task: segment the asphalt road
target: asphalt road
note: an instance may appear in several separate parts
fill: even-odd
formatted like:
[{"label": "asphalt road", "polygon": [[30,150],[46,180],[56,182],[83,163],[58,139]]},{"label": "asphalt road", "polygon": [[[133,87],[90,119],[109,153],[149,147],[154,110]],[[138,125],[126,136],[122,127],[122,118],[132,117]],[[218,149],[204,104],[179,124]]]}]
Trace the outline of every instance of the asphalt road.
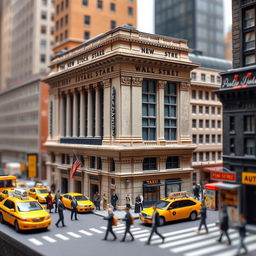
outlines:
[{"label": "asphalt road", "polygon": [[[158,255],[163,256],[167,255],[184,256],[204,256],[209,255],[230,256],[234,255],[237,241],[237,232],[233,230],[230,231],[233,242],[233,246],[228,246],[224,243],[220,244],[215,241],[219,233],[218,227],[214,224],[218,218],[217,212],[208,212],[208,222],[210,231],[209,234],[198,234],[193,231],[198,227],[199,221],[181,221],[167,224],[158,230],[166,236],[164,245],[157,237],[153,237],[152,241],[152,245],[146,247],[145,242],[149,234],[150,226],[140,224],[139,220],[136,220],[132,229],[135,237],[135,241],[131,242],[129,236],[126,243],[119,242],[123,235],[124,227],[120,221],[120,226],[114,228],[119,240],[113,241],[110,234],[109,241],[102,241],[105,231],[106,222],[102,217],[92,214],[78,214],[79,221],[70,221],[70,211],[65,211],[65,221],[66,227],[62,227],[58,228],[54,225],[57,219],[58,215],[53,212],[52,216],[53,223],[47,232],[39,231],[16,233],[13,227],[7,224],[0,224],[0,229],[13,238],[23,243],[46,256],[82,256],[86,255],[91,256],[102,255],[120,255],[124,256],[137,255]],[[256,236],[249,235],[247,238],[250,251],[253,252],[247,255],[256,255]]]}]

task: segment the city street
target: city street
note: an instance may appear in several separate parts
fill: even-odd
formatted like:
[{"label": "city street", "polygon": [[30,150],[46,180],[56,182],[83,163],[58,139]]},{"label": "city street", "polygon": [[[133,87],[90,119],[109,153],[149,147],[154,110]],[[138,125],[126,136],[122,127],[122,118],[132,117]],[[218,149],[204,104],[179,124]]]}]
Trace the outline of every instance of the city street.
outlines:
[{"label": "city street", "polygon": [[[164,245],[158,237],[153,237],[152,241],[150,246],[146,246],[145,242],[149,234],[150,226],[141,225],[138,219],[132,229],[136,241],[131,243],[129,235],[126,243],[120,243],[124,230],[123,222],[119,221],[119,226],[114,228],[119,240],[113,241],[110,234],[109,241],[102,241],[105,232],[106,222],[99,216],[92,214],[79,214],[79,221],[70,221],[70,211],[65,211],[65,223],[68,227],[58,228],[54,225],[58,214],[52,213],[53,222],[48,232],[30,232],[16,233],[12,226],[1,224],[1,230],[13,238],[23,243],[44,255],[50,256],[57,255],[68,256],[74,254],[78,256],[87,254],[91,256],[103,254],[114,255],[135,255],[139,253],[141,255],[156,255],[197,256],[214,255],[231,256],[235,254],[235,250],[238,240],[238,235],[236,231],[230,229],[230,236],[232,240],[232,246],[228,247],[225,243],[221,244],[216,242],[219,232],[218,228],[215,224],[218,218],[218,212],[208,212],[209,235],[204,234],[204,229],[200,235],[195,232],[199,223],[199,220],[193,222],[186,221],[171,223],[159,228],[160,232],[166,237]],[[249,235],[246,240],[251,256],[256,254],[256,235]]]}]

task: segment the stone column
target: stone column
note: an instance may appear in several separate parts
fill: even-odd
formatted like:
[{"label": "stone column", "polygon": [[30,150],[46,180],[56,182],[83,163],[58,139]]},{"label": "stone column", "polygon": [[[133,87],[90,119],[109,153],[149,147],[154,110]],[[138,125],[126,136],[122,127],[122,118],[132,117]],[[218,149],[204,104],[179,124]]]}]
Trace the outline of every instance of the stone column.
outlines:
[{"label": "stone column", "polygon": [[62,137],[63,137],[64,133],[63,120],[64,122],[63,117],[63,110],[64,112],[63,104],[64,104],[63,100],[63,96],[61,93],[59,97],[60,97],[59,103],[60,107],[59,120],[59,136]]},{"label": "stone column", "polygon": [[53,112],[54,110],[53,114],[54,120],[53,132],[55,139],[58,139],[59,135],[59,94],[55,94],[57,95],[54,95],[54,105]]},{"label": "stone column", "polygon": [[80,92],[80,137],[85,137],[85,97],[84,92],[82,89]]},{"label": "stone column", "polygon": [[78,125],[78,104],[77,95],[75,91],[74,90],[73,97],[73,135],[72,133],[73,137],[77,137]]},{"label": "stone column", "polygon": [[72,126],[71,121],[71,101],[70,96],[71,95],[67,94],[66,103],[66,137],[70,137],[71,135],[71,124]]},{"label": "stone column", "polygon": [[95,105],[96,103],[95,114],[95,129],[96,129],[95,133],[96,137],[101,137],[101,109],[100,90],[99,85],[98,87],[96,83],[97,88],[96,86],[96,100]]},{"label": "stone column", "polygon": [[180,125],[176,128],[178,129],[177,132],[178,132],[177,139],[184,143],[191,142],[191,135],[190,116],[190,102],[189,87],[189,83],[181,82],[179,88],[180,88],[179,93],[180,91],[179,100],[179,113],[178,117],[179,119],[178,124]]},{"label": "stone column", "polygon": [[87,126],[88,130],[87,137],[92,137],[93,122],[93,118],[92,103],[92,91],[89,87],[88,92],[88,101],[87,99],[88,105],[88,110],[87,108],[88,114],[87,113],[88,118],[88,122]]},{"label": "stone column", "polygon": [[164,143],[165,140],[164,135],[164,89],[167,83],[167,81],[163,81],[159,80],[157,83],[157,140],[160,144]]},{"label": "stone column", "polygon": [[111,83],[110,79],[108,79],[103,81],[104,91],[104,135],[103,133],[104,139],[104,143],[110,143],[111,135],[111,102],[110,98],[111,90],[110,91]]}]

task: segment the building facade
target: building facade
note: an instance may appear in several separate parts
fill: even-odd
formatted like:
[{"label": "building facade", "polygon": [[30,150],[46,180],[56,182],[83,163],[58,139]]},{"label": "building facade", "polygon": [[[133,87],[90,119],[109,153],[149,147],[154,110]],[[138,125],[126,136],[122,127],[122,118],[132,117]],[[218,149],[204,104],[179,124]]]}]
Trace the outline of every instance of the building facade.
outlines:
[{"label": "building facade", "polygon": [[204,55],[219,58],[223,58],[224,54],[224,41],[223,0],[189,0],[191,1],[183,0],[155,0],[155,33],[168,36],[186,39],[193,50],[201,51]]},{"label": "building facade", "polygon": [[41,82],[42,77],[34,76],[34,77],[26,80],[21,83],[12,85],[13,88],[0,92],[0,147],[1,163],[4,167],[7,162],[18,162],[26,166],[27,166],[27,156],[30,154],[36,154],[38,159],[37,166],[37,173],[35,178],[44,179],[46,178],[46,150],[43,144],[46,140],[48,132],[47,122],[48,100],[48,88],[47,84]]},{"label": "building facade", "polygon": [[[152,203],[167,195],[171,192],[184,190],[191,191],[191,178],[192,172],[191,163],[192,153],[195,148],[191,141],[190,115],[190,71],[198,65],[189,60],[187,41],[143,33],[129,27],[119,27],[55,58],[51,65],[52,71],[46,80],[49,85],[49,103],[53,110],[49,116],[49,134],[46,144],[49,158],[47,176],[50,184],[54,183],[62,192],[71,191],[82,192],[92,197],[96,191],[110,196],[115,190],[119,197],[118,208],[125,207],[125,198],[128,193],[132,197],[132,203],[138,194],[143,194],[146,205]],[[74,152],[80,158],[81,166],[73,179],[70,178],[70,169]]]},{"label": "building facade", "polygon": [[68,50],[102,33],[104,33],[118,26],[125,25],[136,27],[137,7],[137,0],[80,0],[76,1],[66,0],[55,0],[55,34],[54,32],[55,42],[53,51],[56,53],[62,50]]},{"label": "building facade", "polygon": [[238,191],[240,200],[239,209],[245,216],[249,224],[256,224],[256,206],[252,202],[256,196],[256,184],[255,180],[256,174],[256,82],[255,78],[256,74],[255,57],[255,15],[256,1],[245,1],[234,0],[232,8],[233,16],[233,69],[227,71],[222,73],[222,84],[220,89],[217,93],[223,105],[223,163],[225,167],[236,174],[236,182],[241,185]]}]

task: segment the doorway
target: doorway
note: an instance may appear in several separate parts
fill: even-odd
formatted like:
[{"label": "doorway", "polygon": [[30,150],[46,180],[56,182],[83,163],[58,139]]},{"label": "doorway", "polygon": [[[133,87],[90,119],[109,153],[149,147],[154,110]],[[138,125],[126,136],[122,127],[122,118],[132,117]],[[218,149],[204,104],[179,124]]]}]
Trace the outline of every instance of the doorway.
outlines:
[{"label": "doorway", "polygon": [[74,183],[74,191],[77,193],[82,193],[82,190],[81,181],[75,180]]},{"label": "doorway", "polygon": [[91,184],[90,187],[90,199],[93,200],[93,196],[94,196],[96,192],[99,192],[99,186],[96,184]]},{"label": "doorway", "polygon": [[66,178],[61,178],[61,192],[64,193],[68,193],[68,179]]}]

